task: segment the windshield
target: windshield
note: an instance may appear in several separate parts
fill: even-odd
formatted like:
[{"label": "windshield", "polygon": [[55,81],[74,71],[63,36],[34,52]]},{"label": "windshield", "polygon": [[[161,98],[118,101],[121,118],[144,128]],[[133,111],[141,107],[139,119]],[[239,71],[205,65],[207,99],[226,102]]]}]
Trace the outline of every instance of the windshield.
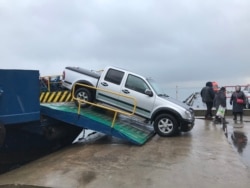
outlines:
[{"label": "windshield", "polygon": [[164,91],[153,79],[149,78],[147,80],[150,85],[156,93],[158,96],[167,96],[168,97],[167,93],[166,95]]}]

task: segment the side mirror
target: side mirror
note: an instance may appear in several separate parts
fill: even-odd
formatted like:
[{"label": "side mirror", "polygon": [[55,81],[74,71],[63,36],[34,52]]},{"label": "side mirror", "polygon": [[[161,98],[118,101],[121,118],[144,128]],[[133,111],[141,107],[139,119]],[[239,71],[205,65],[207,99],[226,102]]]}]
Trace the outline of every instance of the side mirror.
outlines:
[{"label": "side mirror", "polygon": [[153,92],[151,90],[147,89],[145,90],[145,94],[151,97],[153,96]]}]

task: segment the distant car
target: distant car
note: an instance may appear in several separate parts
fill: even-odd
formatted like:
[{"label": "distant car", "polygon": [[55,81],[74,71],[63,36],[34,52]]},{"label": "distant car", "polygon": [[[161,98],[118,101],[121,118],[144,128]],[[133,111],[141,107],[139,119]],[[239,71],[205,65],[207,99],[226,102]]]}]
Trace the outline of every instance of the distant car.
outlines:
[{"label": "distant car", "polygon": [[246,101],[246,108],[249,109],[250,107],[250,85],[248,85],[244,87],[242,91],[243,91],[245,95],[247,100]]}]

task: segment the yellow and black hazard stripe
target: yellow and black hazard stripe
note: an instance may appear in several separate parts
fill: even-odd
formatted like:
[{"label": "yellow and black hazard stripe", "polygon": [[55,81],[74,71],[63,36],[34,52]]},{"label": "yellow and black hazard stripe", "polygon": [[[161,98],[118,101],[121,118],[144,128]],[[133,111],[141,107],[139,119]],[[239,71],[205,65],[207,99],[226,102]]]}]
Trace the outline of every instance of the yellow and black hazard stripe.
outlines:
[{"label": "yellow and black hazard stripe", "polygon": [[41,92],[40,97],[40,103],[44,103],[61,102],[69,102],[73,101],[72,96],[70,91],[58,91],[54,92]]}]

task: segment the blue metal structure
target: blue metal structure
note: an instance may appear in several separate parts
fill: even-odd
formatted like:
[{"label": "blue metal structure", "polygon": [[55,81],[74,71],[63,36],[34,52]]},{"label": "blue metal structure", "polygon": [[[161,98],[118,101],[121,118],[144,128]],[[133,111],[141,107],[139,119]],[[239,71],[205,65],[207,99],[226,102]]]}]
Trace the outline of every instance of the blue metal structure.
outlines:
[{"label": "blue metal structure", "polygon": [[50,118],[41,118],[40,107],[40,102],[39,98],[40,94],[39,71],[33,70],[6,70],[0,69],[0,173],[7,171],[9,169],[35,159],[43,155],[61,148],[72,143],[82,130],[82,128],[65,123],[61,121]]},{"label": "blue metal structure", "polygon": [[39,97],[40,93],[39,76],[39,71],[33,70],[6,70],[0,69],[0,122],[6,126],[11,125],[18,123],[23,123],[33,121],[38,121],[40,118],[40,108]]}]

